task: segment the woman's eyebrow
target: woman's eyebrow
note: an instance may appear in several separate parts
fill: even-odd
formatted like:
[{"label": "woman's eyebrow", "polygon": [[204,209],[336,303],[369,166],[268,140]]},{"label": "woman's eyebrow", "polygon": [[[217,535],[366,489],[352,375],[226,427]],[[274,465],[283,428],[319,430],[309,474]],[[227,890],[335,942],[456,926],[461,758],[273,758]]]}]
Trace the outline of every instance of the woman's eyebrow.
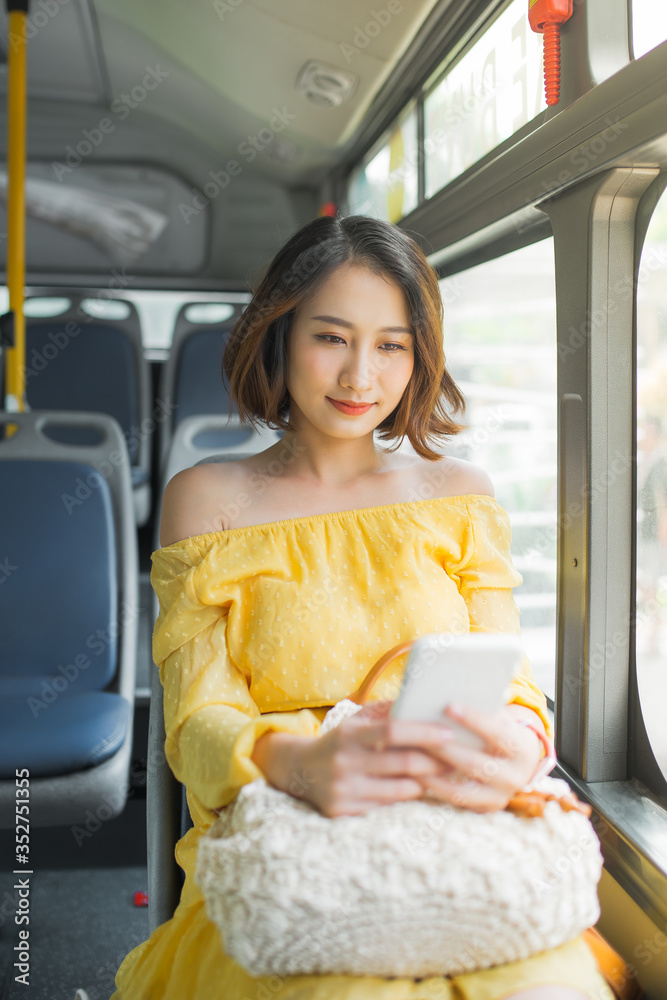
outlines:
[{"label": "woman's eyebrow", "polygon": [[[316,320],[320,320],[324,322],[330,323],[347,328],[353,328],[354,324],[348,321],[328,315],[321,316],[314,316],[310,318]],[[381,329],[381,332],[387,332],[398,333],[402,332],[413,336],[413,332],[411,329],[400,326],[393,326],[391,327],[386,327]]]}]

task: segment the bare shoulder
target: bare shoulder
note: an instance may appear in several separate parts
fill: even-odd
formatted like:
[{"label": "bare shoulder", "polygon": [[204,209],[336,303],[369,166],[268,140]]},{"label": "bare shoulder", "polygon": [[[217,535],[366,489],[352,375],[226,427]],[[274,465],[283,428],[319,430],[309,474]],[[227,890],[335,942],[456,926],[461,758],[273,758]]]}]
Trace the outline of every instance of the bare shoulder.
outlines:
[{"label": "bare shoulder", "polygon": [[428,468],[437,469],[440,475],[443,489],[442,495],[454,496],[481,495],[495,496],[493,482],[487,473],[479,467],[464,460],[446,456],[435,462],[426,462],[426,477],[428,477]]},{"label": "bare shoulder", "polygon": [[226,526],[222,514],[227,499],[238,491],[244,472],[240,462],[224,462],[224,475],[221,474],[221,463],[212,463],[191,467],[176,474],[168,483],[163,494],[160,530],[160,545],[164,547],[187,538],[214,531],[225,530]]}]

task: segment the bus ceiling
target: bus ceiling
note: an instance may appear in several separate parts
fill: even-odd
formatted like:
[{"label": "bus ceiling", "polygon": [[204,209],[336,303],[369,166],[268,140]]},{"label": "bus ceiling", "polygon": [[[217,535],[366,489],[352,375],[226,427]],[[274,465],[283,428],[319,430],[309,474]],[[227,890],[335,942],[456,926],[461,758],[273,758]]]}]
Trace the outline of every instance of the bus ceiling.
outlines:
[{"label": "bus ceiling", "polygon": [[[378,95],[392,86],[393,74],[429,21],[455,5],[449,0],[385,0],[368,11],[353,0],[330,4],[317,0],[254,1],[232,0],[168,5],[152,0],[30,0],[26,22],[10,34],[4,8],[0,13],[0,35],[9,49],[27,48],[28,114],[28,159],[25,190],[27,221],[27,279],[29,283],[87,282],[107,284],[113,271],[145,285],[163,280],[227,282],[227,287],[247,287],[248,278],[296,226],[316,214],[332,168],[358,133]],[[6,175],[0,174],[0,231],[5,231]],[[0,89],[7,90],[7,76],[0,73]]]}]

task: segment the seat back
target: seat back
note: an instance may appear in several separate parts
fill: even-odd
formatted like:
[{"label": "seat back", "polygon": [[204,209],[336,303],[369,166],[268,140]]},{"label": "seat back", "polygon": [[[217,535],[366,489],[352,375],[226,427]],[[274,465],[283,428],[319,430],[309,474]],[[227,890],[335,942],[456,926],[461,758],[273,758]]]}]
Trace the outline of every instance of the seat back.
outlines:
[{"label": "seat back", "polygon": [[264,428],[256,430],[250,425],[241,423],[238,417],[230,419],[226,416],[211,414],[188,417],[178,425],[171,440],[169,449],[162,463],[160,478],[162,490],[178,472],[216,456],[222,462],[253,455],[268,448],[280,440],[283,432]]},{"label": "seat back", "polygon": [[[78,292],[58,291],[58,299],[70,303],[66,309],[56,315],[29,315],[30,308],[36,309],[43,298],[47,311],[49,301],[55,301],[55,293],[27,298],[26,337],[26,397],[31,410],[60,410],[104,413],[114,418],[121,427],[137,482],[146,483],[150,477],[151,440],[155,422],[150,417],[150,374],[143,348],[139,318],[135,306],[127,300],[114,300],[114,306],[127,312],[124,319],[100,319],[86,311],[87,299]],[[63,427],[56,431],[62,443],[80,444],[93,443],[89,430],[83,425],[79,427]]]},{"label": "seat back", "polygon": [[8,571],[18,570],[3,591],[3,599],[0,603],[0,695],[38,695],[43,680],[55,672],[68,679],[68,687],[80,690],[102,690],[113,678],[117,664],[118,568],[112,498],[108,483],[92,465],[82,462],[27,458],[0,461],[0,551],[5,552]]},{"label": "seat back", "polygon": [[186,303],[180,309],[175,322],[174,335],[168,360],[164,365],[160,385],[160,397],[171,417],[161,422],[160,429],[160,457],[163,464],[170,448],[172,436],[183,421],[196,415],[238,416],[236,408],[230,401],[227,384],[222,380],[222,358],[229,335],[243,308],[241,303],[236,305],[231,316],[222,323],[208,324],[190,321],[188,317],[195,303]]},{"label": "seat back", "polygon": [[[39,412],[0,414],[0,551],[5,555],[3,597],[0,607],[0,715],[6,739],[0,762],[3,774],[12,775],[14,766],[31,768],[31,821],[35,826],[77,822],[111,795],[113,815],[121,810],[126,799],[132,735],[138,615],[136,538],[129,459],[122,432],[116,421],[98,413]],[[14,782],[0,781],[1,826],[6,825],[5,807],[12,807]],[[98,444],[72,445],[62,443],[63,431],[89,439],[96,435]]]}]

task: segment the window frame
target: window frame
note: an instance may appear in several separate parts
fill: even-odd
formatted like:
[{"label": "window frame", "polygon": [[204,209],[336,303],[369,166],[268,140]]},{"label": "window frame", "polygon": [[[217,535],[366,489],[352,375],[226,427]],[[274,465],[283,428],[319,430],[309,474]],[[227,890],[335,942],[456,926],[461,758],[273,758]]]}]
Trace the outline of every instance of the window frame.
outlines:
[{"label": "window frame", "polygon": [[[637,674],[636,645],[635,629],[637,613],[636,604],[636,587],[633,586],[631,612],[630,674],[629,704],[630,720],[630,744],[628,750],[628,768],[631,776],[653,792],[667,807],[667,778],[658,765],[652,750],[641,707]],[[632,359],[632,410],[633,422],[632,427],[633,455],[631,492],[632,498],[632,521],[633,529],[631,578],[636,584],[637,568],[637,361],[637,300],[636,291],[646,237],[656,206],[667,189],[667,163],[645,192],[637,205],[635,240],[634,301]]]}]

